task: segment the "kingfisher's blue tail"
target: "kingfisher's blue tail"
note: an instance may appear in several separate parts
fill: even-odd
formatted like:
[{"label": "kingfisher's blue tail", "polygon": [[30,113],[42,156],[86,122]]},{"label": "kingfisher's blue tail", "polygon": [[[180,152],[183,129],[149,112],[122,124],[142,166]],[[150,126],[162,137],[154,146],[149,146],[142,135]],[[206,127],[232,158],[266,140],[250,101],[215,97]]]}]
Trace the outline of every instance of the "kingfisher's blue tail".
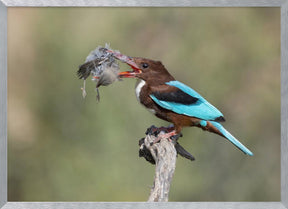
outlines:
[{"label": "kingfisher's blue tail", "polygon": [[239,149],[243,152],[248,155],[253,156],[253,153],[240,142],[225,129],[220,123],[213,121],[209,121],[220,133],[232,143]]}]

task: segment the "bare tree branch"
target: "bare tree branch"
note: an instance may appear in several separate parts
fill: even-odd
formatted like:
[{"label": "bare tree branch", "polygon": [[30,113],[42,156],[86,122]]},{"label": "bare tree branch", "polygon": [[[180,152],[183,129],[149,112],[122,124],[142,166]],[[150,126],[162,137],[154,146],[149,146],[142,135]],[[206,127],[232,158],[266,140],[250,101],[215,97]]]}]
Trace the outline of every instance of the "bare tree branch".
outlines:
[{"label": "bare tree branch", "polygon": [[156,138],[155,136],[147,135],[144,141],[145,146],[151,153],[156,163],[155,171],[154,184],[151,190],[150,196],[147,202],[167,202],[171,183],[174,173],[176,165],[176,161],[177,153],[174,144],[166,139],[161,139],[159,143],[153,144],[153,142]]},{"label": "bare tree branch", "polygon": [[153,125],[147,129],[146,133],[146,137],[139,140],[139,147],[140,145],[139,153],[139,157],[143,157],[152,164],[156,164],[155,169],[154,183],[150,193],[149,202],[167,202],[170,188],[176,165],[176,159],[178,154],[183,157],[192,161],[196,159],[187,151],[176,141],[165,138],[162,138],[158,143],[154,143],[160,133],[165,133],[168,129],[164,127],[158,128]]}]

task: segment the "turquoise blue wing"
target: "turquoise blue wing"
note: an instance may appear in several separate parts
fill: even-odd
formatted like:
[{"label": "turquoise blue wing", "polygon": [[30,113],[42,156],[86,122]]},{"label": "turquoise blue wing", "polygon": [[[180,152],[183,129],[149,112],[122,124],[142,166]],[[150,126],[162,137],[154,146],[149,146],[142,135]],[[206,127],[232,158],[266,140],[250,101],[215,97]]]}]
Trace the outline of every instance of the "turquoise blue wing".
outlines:
[{"label": "turquoise blue wing", "polygon": [[150,96],[155,103],[156,103],[163,108],[170,110],[176,113],[185,115],[202,119],[207,120],[214,120],[220,117],[223,117],[223,114],[216,108],[207,101],[199,94],[191,88],[184,84],[178,81],[171,81],[166,83],[168,85],[173,86],[188,94],[189,95],[198,99],[195,103],[189,104],[183,104],[179,102],[166,101],[158,99],[157,97],[152,94]]}]

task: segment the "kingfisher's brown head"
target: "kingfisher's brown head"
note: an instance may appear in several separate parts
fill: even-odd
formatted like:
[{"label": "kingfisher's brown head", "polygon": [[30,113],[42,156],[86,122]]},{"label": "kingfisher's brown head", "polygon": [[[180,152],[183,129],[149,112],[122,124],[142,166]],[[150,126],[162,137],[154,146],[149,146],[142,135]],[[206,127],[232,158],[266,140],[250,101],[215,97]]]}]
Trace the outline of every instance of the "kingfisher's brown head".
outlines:
[{"label": "kingfisher's brown head", "polygon": [[109,51],[110,53],[112,52],[114,57],[127,64],[132,68],[132,71],[128,71],[122,72],[119,73],[119,76],[123,78],[139,78],[147,82],[157,82],[158,84],[167,82],[173,80],[175,80],[170,74],[162,63],[161,61],[155,61],[150,59],[138,57],[131,57],[121,54],[117,52]]}]

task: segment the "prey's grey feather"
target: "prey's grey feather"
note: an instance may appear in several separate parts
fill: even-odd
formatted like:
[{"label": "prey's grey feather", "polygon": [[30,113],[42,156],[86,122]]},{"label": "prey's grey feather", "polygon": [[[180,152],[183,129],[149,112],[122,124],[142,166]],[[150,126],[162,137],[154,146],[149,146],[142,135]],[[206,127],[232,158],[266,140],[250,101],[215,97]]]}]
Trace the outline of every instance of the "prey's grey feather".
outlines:
[{"label": "prey's grey feather", "polygon": [[82,94],[84,98],[86,96],[85,85],[85,80],[91,75],[92,77],[93,75],[92,80],[96,82],[97,96],[98,101],[100,97],[98,88],[101,86],[107,86],[113,83],[114,82],[119,80],[118,74],[120,68],[118,63],[111,53],[107,52],[107,49],[110,49],[109,45],[107,44],[106,43],[105,47],[99,46],[94,50],[90,52],[90,53],[87,57],[84,64],[80,65],[77,74],[79,78],[84,80],[84,84],[82,88]]}]

